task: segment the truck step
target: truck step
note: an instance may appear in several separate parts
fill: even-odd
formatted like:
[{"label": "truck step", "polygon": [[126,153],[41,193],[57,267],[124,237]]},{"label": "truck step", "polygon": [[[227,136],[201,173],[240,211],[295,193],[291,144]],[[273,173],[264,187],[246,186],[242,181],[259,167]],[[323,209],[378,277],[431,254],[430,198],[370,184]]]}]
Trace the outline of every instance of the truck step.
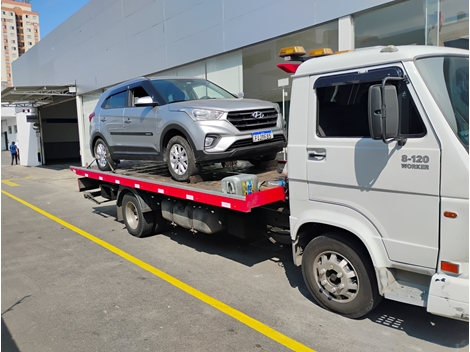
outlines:
[{"label": "truck step", "polygon": [[101,204],[110,201],[109,199],[99,200],[96,199],[96,197],[100,197],[102,193],[101,194],[101,190],[96,190],[98,191],[90,192],[84,192],[84,198],[88,199],[92,201],[97,204]]},{"label": "truck step", "polygon": [[391,300],[402,302],[422,307],[426,307],[428,295],[428,287],[414,283],[397,280],[390,285],[384,293],[384,297]]}]

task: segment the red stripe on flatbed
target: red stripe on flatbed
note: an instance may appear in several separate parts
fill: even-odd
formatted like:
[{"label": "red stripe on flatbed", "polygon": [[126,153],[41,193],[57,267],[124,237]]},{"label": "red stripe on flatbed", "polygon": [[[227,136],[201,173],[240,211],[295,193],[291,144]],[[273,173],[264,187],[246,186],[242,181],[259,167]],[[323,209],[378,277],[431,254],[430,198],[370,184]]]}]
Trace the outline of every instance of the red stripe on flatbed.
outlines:
[{"label": "red stripe on flatbed", "polygon": [[252,208],[258,207],[279,201],[285,201],[285,195],[284,188],[280,186],[270,188],[244,196],[230,195],[221,192],[209,191],[200,190],[194,187],[188,186],[178,186],[166,184],[162,182],[148,181],[141,178],[125,176],[112,173],[98,171],[90,169],[74,167],[69,167],[76,175],[131,188],[136,188],[141,190],[182,199],[190,200],[201,203],[234,210],[241,212],[250,212]]}]

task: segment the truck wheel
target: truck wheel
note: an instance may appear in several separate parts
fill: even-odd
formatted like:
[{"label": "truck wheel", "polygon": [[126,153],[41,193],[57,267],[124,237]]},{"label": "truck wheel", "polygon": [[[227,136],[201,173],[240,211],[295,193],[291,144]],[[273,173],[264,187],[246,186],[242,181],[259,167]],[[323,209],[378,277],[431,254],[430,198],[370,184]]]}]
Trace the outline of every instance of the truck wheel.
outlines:
[{"label": "truck wheel", "polygon": [[115,169],[116,168],[116,164],[112,159],[107,144],[100,138],[96,140],[94,147],[94,153],[95,157],[98,167],[101,171],[110,171]]},{"label": "truck wheel", "polygon": [[191,176],[197,173],[198,169],[196,163],[194,153],[191,147],[187,141],[183,137],[179,136],[175,136],[169,140],[166,151],[167,153],[167,165],[170,173],[175,180],[180,181],[188,181]]},{"label": "truck wheel", "polygon": [[322,307],[350,318],[359,318],[370,312],[380,301],[381,297],[378,292],[376,278],[369,260],[367,254],[348,241],[332,235],[323,235],[312,240],[305,248],[302,259],[302,273],[306,284],[311,294]]},{"label": "truck wheel", "polygon": [[148,212],[142,213],[140,204],[136,198],[132,193],[127,193],[123,196],[122,203],[122,215],[127,229],[130,234],[136,237],[144,237],[148,235],[152,234],[155,228],[154,220],[154,216],[153,212]]}]

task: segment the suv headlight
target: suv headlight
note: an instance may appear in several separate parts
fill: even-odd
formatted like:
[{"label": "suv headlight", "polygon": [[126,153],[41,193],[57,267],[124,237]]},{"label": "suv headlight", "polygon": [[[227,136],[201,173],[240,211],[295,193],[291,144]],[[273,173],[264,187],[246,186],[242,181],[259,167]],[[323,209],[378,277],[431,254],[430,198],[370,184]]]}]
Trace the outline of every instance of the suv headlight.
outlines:
[{"label": "suv headlight", "polygon": [[189,115],[192,119],[196,121],[211,120],[216,120],[220,119],[225,116],[226,112],[222,111],[207,109],[206,109],[181,108],[180,111],[183,111]]}]

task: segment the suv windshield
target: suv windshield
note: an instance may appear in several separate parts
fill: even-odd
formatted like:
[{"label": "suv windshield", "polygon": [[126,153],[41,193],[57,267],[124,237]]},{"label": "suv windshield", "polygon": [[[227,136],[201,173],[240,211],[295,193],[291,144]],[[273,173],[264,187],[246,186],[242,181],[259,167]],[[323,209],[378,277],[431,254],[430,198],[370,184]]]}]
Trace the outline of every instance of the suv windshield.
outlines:
[{"label": "suv windshield", "polygon": [[419,59],[416,61],[416,65],[428,88],[455,134],[468,152],[469,144],[469,65],[468,58],[455,56],[447,56],[443,57],[434,57]]},{"label": "suv windshield", "polygon": [[217,99],[226,99],[228,98],[233,99],[235,96],[216,85],[204,79],[155,79],[151,81],[153,85],[167,103],[190,100]]}]

